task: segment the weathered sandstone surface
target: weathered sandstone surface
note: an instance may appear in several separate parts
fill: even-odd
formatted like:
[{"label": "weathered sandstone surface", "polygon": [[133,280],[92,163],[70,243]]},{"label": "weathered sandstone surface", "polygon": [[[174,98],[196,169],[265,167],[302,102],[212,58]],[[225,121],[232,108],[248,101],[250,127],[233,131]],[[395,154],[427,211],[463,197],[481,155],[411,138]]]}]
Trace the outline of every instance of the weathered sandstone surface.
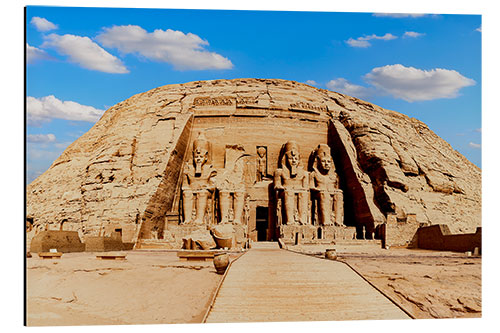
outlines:
[{"label": "weathered sandstone surface", "polygon": [[[344,196],[345,225],[364,226],[369,230],[386,221],[387,214],[395,213],[399,221],[405,221],[408,214],[416,214],[416,222],[430,224],[447,224],[452,232],[474,232],[481,224],[481,171],[420,121],[349,96],[290,81],[258,79],[236,79],[196,82],[163,86],[134,96],[110,108],[90,130],[69,146],[50,168],[27,187],[27,215],[33,218],[35,228],[59,229],[60,223],[64,221],[64,229],[79,231],[80,235],[98,235],[102,226],[122,229],[124,242],[136,241],[144,221],[160,219],[178,207],[181,169],[186,159],[194,121],[222,109],[229,114],[248,117],[248,129],[241,136],[254,132],[252,119],[267,117],[267,122],[294,117],[308,123],[325,122],[328,133],[323,134],[331,148]],[[307,138],[298,136],[294,139],[301,145],[307,146]]]}]

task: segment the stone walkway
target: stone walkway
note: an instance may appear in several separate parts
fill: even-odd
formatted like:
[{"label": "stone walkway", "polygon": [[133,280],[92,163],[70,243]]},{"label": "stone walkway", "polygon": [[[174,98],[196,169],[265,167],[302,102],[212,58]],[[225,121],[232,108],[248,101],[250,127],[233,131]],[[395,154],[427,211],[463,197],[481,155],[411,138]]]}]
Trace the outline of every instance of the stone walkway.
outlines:
[{"label": "stone walkway", "polygon": [[406,314],[360,277],[345,264],[334,261],[324,260],[279,249],[276,243],[254,244],[253,248],[232,264],[206,321],[210,323],[240,322],[297,321],[367,320],[372,319],[410,319]]}]

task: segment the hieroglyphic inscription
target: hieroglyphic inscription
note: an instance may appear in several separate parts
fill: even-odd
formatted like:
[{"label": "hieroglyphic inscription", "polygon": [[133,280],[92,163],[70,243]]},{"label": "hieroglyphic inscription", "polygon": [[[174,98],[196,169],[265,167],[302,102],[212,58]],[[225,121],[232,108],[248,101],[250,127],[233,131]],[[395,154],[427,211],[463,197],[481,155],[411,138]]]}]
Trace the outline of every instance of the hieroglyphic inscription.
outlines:
[{"label": "hieroglyphic inscription", "polygon": [[[236,104],[244,106],[245,105],[253,105],[258,104],[258,99],[255,97],[240,97],[236,98],[231,96],[219,96],[217,97],[196,97],[193,101],[193,105],[201,107],[206,106],[232,106]],[[327,107],[323,105],[312,104],[307,102],[298,101],[294,103],[290,103],[289,108],[291,110],[307,110],[319,112],[327,112]]]},{"label": "hieroglyphic inscription", "polygon": [[233,97],[227,97],[221,96],[219,97],[196,97],[193,102],[194,107],[195,106],[231,106],[235,104],[235,98]]},{"label": "hieroglyphic inscription", "polygon": [[250,104],[257,104],[258,102],[257,97],[238,97],[237,100],[237,104],[247,105]]},{"label": "hieroglyphic inscription", "polygon": [[315,105],[310,103],[299,101],[300,102],[292,103],[290,105],[290,109],[313,110],[311,111],[325,112],[327,111],[327,107],[322,105]]}]

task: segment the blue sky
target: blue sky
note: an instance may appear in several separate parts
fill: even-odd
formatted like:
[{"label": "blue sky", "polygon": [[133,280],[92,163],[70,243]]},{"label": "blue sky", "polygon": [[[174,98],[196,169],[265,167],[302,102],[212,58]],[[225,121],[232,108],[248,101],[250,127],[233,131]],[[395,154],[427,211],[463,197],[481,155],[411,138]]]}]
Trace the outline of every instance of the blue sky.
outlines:
[{"label": "blue sky", "polygon": [[135,94],[168,84],[201,80],[249,77],[288,79],[348,94],[421,120],[472,162],[481,167],[481,15],[396,15],[363,13],[141,9],[38,7],[27,7],[26,28],[27,54],[27,133],[28,137],[27,164],[28,182],[46,170],[65,148],[93,125],[105,109]]}]

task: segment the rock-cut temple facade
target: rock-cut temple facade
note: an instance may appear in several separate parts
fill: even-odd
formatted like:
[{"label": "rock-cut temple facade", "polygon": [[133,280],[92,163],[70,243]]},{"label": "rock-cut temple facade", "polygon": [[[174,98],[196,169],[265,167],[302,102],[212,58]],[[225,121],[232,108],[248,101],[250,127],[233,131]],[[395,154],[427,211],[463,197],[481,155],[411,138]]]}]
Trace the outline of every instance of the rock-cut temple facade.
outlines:
[{"label": "rock-cut temple facade", "polygon": [[481,224],[481,171],[420,121],[349,96],[290,81],[258,79],[237,79],[194,82],[164,86],[134,96],[110,108],[90,130],[69,146],[47,171],[27,186],[27,217],[35,233],[39,230],[77,230],[81,239],[103,234],[120,233],[123,241],[137,245],[154,244],[172,248],[221,247],[242,247],[249,242],[279,240],[285,243],[328,243],[336,240],[382,238],[391,245],[409,245],[420,225],[446,224],[455,233],[474,232]]}]

